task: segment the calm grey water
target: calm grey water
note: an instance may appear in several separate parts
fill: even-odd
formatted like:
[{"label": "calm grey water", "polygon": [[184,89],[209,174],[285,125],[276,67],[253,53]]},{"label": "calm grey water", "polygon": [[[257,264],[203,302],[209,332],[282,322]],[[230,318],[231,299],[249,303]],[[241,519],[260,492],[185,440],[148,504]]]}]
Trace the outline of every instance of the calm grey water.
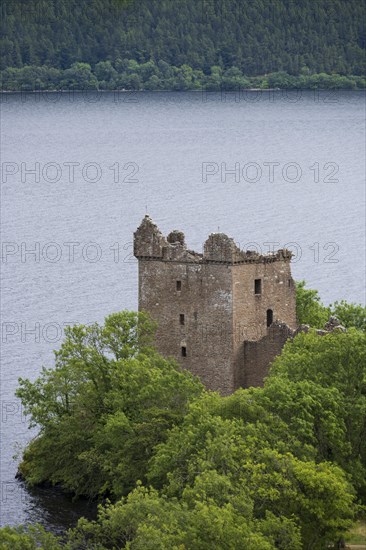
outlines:
[{"label": "calm grey water", "polygon": [[3,95],[1,108],[2,132],[2,321],[1,404],[2,408],[1,483],[2,525],[41,521],[55,531],[73,523],[79,513],[92,513],[85,503],[75,505],[55,492],[29,491],[14,479],[17,462],[12,456],[36,434],[29,431],[18,401],[14,397],[18,376],[35,378],[42,365],[53,365],[52,350],[59,347],[64,325],[100,321],[112,311],[137,308],[137,267],[132,255],[132,235],[147,210],[165,234],[175,227],[184,231],[189,246],[199,251],[210,232],[226,232],[245,248],[270,249],[286,246],[294,251],[293,275],[318,289],[325,304],[342,299],[365,303],[365,153],[365,104],[363,92],[312,93],[252,92],[242,96],[192,93],[22,95]]}]

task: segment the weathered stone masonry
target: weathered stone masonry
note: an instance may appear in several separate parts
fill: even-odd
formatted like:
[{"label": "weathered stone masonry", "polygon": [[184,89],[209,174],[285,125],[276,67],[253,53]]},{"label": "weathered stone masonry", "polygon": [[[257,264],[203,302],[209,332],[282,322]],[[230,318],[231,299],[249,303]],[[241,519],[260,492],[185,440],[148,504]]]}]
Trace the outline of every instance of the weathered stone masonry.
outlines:
[{"label": "weathered stone masonry", "polygon": [[181,365],[200,377],[207,387],[227,395],[239,387],[262,384],[270,363],[281,350],[289,332],[296,329],[296,314],[295,285],[290,271],[291,252],[279,249],[275,254],[260,255],[254,252],[240,250],[232,239],[221,233],[211,234],[204,244],[203,254],[188,250],[182,232],[174,231],[165,238],[149,217],[145,217],[134,235],[134,253],[139,263],[139,310],[147,311],[158,324],[156,342],[157,348],[163,355],[174,357]]}]

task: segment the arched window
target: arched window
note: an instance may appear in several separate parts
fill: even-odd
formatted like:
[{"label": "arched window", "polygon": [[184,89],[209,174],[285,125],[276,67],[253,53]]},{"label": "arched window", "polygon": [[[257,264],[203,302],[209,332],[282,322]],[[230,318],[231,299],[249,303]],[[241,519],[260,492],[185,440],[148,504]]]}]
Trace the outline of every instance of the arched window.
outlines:
[{"label": "arched window", "polygon": [[267,312],[267,327],[270,327],[273,322],[273,311],[272,309],[268,309]]}]

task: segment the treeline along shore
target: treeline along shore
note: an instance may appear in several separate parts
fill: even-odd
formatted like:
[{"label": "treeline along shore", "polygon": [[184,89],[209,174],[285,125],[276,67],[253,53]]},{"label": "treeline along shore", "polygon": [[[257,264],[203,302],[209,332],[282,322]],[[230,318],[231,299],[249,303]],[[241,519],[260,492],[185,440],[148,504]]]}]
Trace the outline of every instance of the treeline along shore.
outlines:
[{"label": "treeline along shore", "polygon": [[358,90],[366,88],[366,79],[361,76],[318,73],[295,76],[282,71],[259,76],[246,76],[237,66],[225,70],[218,66],[212,66],[205,74],[202,70],[193,68],[185,64],[179,67],[170,65],[162,60],[156,63],[152,60],[140,64],[130,58],[113,64],[110,60],[98,62],[93,68],[88,63],[74,62],[70,68],[62,69],[53,67],[28,65],[20,68],[7,68],[1,71],[1,91],[57,91],[64,90],[149,91],[198,91],[203,90],[209,92],[251,90],[274,90],[278,89],[295,90]]}]

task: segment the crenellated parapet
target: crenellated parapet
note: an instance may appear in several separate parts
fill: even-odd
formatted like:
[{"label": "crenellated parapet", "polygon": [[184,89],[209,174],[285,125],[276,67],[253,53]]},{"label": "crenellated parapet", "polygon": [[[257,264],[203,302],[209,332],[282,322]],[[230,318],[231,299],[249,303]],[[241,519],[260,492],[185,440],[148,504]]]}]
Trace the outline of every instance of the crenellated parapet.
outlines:
[{"label": "crenellated parapet", "polygon": [[167,261],[198,262],[202,259],[203,255],[187,249],[185,242],[185,237],[183,232],[176,230],[172,231],[166,239],[157,226],[147,214],[134,234],[134,254],[137,259],[146,259]]},{"label": "crenellated parapet", "polygon": [[187,249],[184,233],[178,230],[174,230],[165,238],[162,234],[157,226],[147,214],[134,234],[134,254],[137,258],[150,259],[159,259],[163,261],[176,261],[192,263],[221,263],[232,265],[250,263],[270,263],[278,261],[290,262],[292,256],[292,252],[286,249],[281,249],[276,252],[262,255],[254,251],[243,251],[236,244],[233,239],[222,233],[212,233],[204,243],[203,254]]},{"label": "crenellated parapet", "polygon": [[233,239],[222,233],[215,233],[210,235],[204,244],[203,260],[207,262],[215,262],[232,264],[251,263],[267,263],[277,261],[290,261],[292,257],[292,252],[286,249],[281,249],[274,253],[263,255],[251,250],[243,251],[237,246]]}]

